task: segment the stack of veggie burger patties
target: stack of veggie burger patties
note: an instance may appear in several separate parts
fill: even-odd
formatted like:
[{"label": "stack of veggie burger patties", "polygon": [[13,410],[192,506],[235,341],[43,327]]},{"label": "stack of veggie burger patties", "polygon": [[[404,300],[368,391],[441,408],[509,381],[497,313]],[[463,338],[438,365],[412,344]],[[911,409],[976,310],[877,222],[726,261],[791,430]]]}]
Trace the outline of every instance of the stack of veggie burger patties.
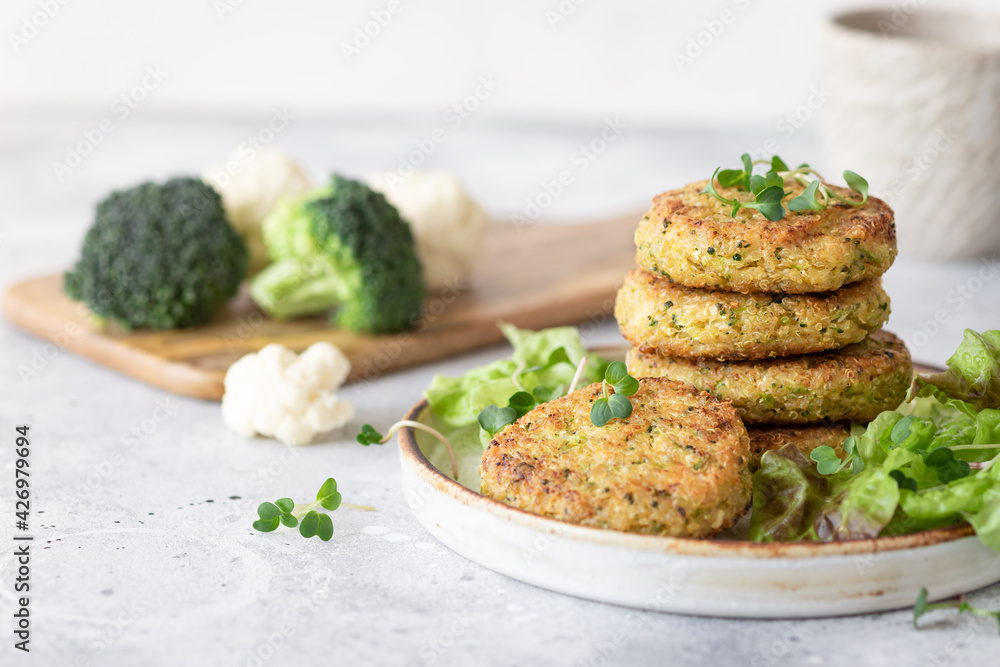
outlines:
[{"label": "stack of veggie burger patties", "polygon": [[[898,338],[881,328],[891,312],[880,278],[897,256],[893,212],[883,201],[824,183],[828,192],[841,195],[849,204],[828,195],[817,209],[764,214],[759,210],[731,204],[754,196],[738,186],[724,187],[713,179],[714,188],[704,181],[658,195],[636,230],[637,268],[627,275],[617,296],[615,315],[623,334],[633,346],[628,357],[629,372],[636,377],[662,376],[688,383],[733,403],[749,430],[756,469],[762,452],[792,443],[808,455],[816,446],[829,445],[842,455],[842,444],[850,434],[851,422],[867,422],[902,403],[913,376],[909,353]],[[806,185],[793,180],[784,184],[784,203],[809,191]]]}]

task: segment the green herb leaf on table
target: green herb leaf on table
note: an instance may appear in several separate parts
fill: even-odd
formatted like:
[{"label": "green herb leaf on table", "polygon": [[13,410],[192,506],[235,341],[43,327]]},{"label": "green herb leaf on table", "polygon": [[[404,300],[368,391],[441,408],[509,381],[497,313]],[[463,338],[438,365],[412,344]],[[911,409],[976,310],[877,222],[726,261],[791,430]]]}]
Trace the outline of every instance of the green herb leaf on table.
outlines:
[{"label": "green herb leaf on table", "polygon": [[921,588],[913,609],[913,624],[915,629],[919,629],[918,621],[922,616],[931,611],[943,609],[955,609],[960,613],[968,613],[973,615],[995,619],[998,624],[998,632],[1000,632],[1000,611],[994,611],[975,607],[969,603],[964,596],[960,596],[955,600],[933,603],[928,602],[929,595],[927,588]]},{"label": "green herb leaf on table", "polygon": [[314,537],[317,534],[319,525],[319,514],[314,510],[309,510],[302,518],[299,524],[299,532],[303,537],[308,538]]},{"label": "green herb leaf on table", "polygon": [[317,494],[316,499],[325,510],[334,511],[341,505],[342,500],[342,496],[337,489],[337,481],[333,478],[328,478],[321,487]]},{"label": "green herb leaf on table", "polygon": [[271,532],[277,529],[282,512],[276,505],[269,502],[264,502],[259,505],[257,510],[259,519],[253,523],[253,527],[260,532]]},{"label": "green herb leaf on table", "polygon": [[364,424],[360,432],[356,437],[357,442],[365,446],[385,444],[386,439],[369,424]]},{"label": "green herb leaf on table", "polygon": [[331,517],[324,512],[317,512],[317,507],[331,512],[336,510],[342,505],[366,511],[374,511],[374,507],[343,503],[335,479],[331,477],[324,482],[317,493],[315,501],[298,507],[290,498],[281,498],[274,503],[266,502],[261,503],[258,508],[258,520],[253,522],[253,528],[261,532],[273,532],[281,524],[291,528],[298,527],[300,535],[306,538],[317,536],[324,541],[329,541],[334,533],[334,529]]}]

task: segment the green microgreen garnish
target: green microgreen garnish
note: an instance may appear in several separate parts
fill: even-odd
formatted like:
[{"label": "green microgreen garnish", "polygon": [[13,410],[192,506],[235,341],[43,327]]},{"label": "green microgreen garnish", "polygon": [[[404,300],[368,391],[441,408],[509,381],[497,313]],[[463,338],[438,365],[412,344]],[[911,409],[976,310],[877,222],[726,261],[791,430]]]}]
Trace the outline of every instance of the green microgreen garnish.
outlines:
[{"label": "green microgreen garnish", "polygon": [[[623,362],[615,361],[608,366],[602,384],[603,396],[595,401],[592,406],[590,415],[591,421],[595,426],[602,427],[615,418],[624,419],[630,416],[632,412],[632,404],[628,397],[636,393],[639,387],[639,381],[629,374],[626,366]],[[609,384],[616,392],[609,396],[608,391]]]},{"label": "green microgreen garnish", "polygon": [[257,511],[259,518],[253,522],[253,528],[261,532],[272,532],[282,525],[293,528],[297,526],[301,535],[306,538],[317,536],[324,541],[330,541],[334,532],[333,522],[329,514],[319,512],[315,509],[319,507],[330,512],[337,510],[342,505],[366,511],[375,511],[374,507],[344,503],[341,495],[337,489],[337,481],[333,478],[328,478],[317,493],[315,501],[305,504],[297,504],[289,498],[280,498],[273,503],[265,502],[260,504]]},{"label": "green microgreen garnish", "polygon": [[508,425],[512,424],[518,417],[517,410],[513,407],[509,406],[501,408],[495,405],[488,405],[478,414],[478,422],[483,429],[488,433],[491,438]]},{"label": "green microgreen garnish", "polygon": [[933,450],[924,456],[923,461],[928,468],[933,468],[941,484],[947,484],[955,480],[968,476],[972,472],[969,462],[955,458],[953,451],[947,447],[941,447]]},{"label": "green microgreen garnish", "polygon": [[[946,484],[970,475],[973,468],[980,469],[988,467],[992,463],[970,463],[955,457],[954,450],[970,449],[989,449],[997,446],[991,445],[962,445],[951,447],[939,447],[923,454],[922,459],[925,466],[934,471],[941,484]],[[845,440],[843,448],[847,458],[841,460],[832,447],[824,445],[816,448],[810,454],[810,458],[816,463],[819,474],[826,476],[835,475],[850,465],[853,474],[857,474],[864,469],[864,463],[857,449],[857,440],[853,435]],[[908,414],[895,423],[888,431],[888,440],[891,447],[901,447],[910,437],[915,417]],[[901,470],[890,470],[889,474],[896,482],[900,489],[916,491],[918,486],[916,481]]]},{"label": "green microgreen garnish", "polygon": [[927,588],[922,588],[919,593],[913,609],[913,622],[914,628],[919,629],[918,619],[928,612],[941,609],[957,609],[959,613],[967,613],[983,617],[992,618],[998,621],[998,629],[1000,629],[1000,611],[995,611],[974,607],[961,594],[956,600],[934,603],[928,603],[928,592]]},{"label": "green microgreen garnish", "polygon": [[857,441],[854,436],[850,436],[844,441],[843,448],[846,455],[843,461],[839,458],[834,448],[827,445],[823,445],[812,450],[810,457],[817,465],[817,471],[822,475],[827,476],[834,475],[850,465],[852,473],[857,474],[863,470],[864,463],[857,450]]},{"label": "green microgreen garnish", "polygon": [[[701,194],[707,194],[731,207],[731,216],[735,217],[742,208],[755,209],[771,222],[785,218],[785,208],[782,202],[791,192],[784,190],[786,183],[798,183],[805,186],[805,190],[788,202],[788,211],[823,210],[834,200],[853,206],[861,206],[868,201],[868,182],[853,171],[845,170],[842,175],[848,187],[860,196],[860,200],[844,197],[826,185],[821,175],[805,163],[791,170],[780,157],[774,156],[769,160],[751,160],[750,155],[745,152],[741,157],[743,169],[725,169],[717,168]],[[716,179],[722,188],[737,188],[753,195],[753,200],[741,200],[736,197],[726,198],[719,193],[715,187]],[[769,165],[768,171],[764,175],[754,173],[754,166],[759,164]]]},{"label": "green microgreen garnish", "polygon": [[453,447],[447,438],[437,430],[421,422],[410,420],[401,420],[391,426],[384,436],[373,428],[370,424],[364,424],[356,437],[357,442],[365,446],[385,444],[399,429],[407,427],[423,431],[438,439],[446,448],[449,454],[452,471],[453,479],[458,480],[458,468],[457,459]]},{"label": "green microgreen garnish", "polygon": [[[480,426],[491,438],[518,419],[522,417],[537,406],[550,401],[563,394],[561,385],[555,388],[539,386],[532,392],[520,390],[509,397],[507,406],[487,405],[478,415],[477,419]],[[545,365],[523,370],[519,368],[512,379],[518,387],[517,377],[526,373],[546,370],[559,363],[572,363],[564,348],[560,347],[550,355]],[[585,355],[577,365],[576,372],[564,394],[571,393],[575,388],[587,360]]]}]

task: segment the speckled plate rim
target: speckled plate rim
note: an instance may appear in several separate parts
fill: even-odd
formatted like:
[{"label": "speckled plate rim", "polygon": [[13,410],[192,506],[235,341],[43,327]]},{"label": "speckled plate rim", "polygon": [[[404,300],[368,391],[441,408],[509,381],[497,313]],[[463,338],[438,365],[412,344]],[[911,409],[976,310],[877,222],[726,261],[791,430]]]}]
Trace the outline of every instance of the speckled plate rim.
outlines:
[{"label": "speckled plate rim", "polygon": [[[418,445],[414,429],[403,428],[397,433],[401,456],[421,479],[432,487],[463,504],[544,533],[559,533],[565,537],[591,543],[637,550],[690,556],[771,559],[777,558],[794,559],[862,555],[922,548],[974,537],[974,530],[968,523],[904,535],[824,543],[789,542],[779,543],[760,543],[743,540],[700,539],[645,535],[581,526],[544,517],[507,505],[476,492],[453,480],[429,462]],[[408,411],[404,419],[418,421],[428,407],[427,400],[421,400]],[[915,372],[939,372],[936,368],[921,364],[914,364]],[[605,354],[618,352],[621,347],[597,349]]]}]

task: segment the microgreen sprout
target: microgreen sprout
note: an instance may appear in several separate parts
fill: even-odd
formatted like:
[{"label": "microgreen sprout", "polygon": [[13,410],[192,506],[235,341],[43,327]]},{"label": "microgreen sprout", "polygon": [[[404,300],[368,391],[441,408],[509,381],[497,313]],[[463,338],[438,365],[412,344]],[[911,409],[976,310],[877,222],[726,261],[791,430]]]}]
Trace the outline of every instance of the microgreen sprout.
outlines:
[{"label": "microgreen sprout", "polygon": [[417,421],[409,420],[401,420],[391,426],[384,436],[376,430],[369,424],[364,424],[360,432],[356,437],[357,442],[365,446],[376,445],[381,445],[389,441],[400,428],[411,428],[424,431],[439,440],[446,448],[449,454],[453,479],[458,480],[458,465],[454,449],[448,439],[436,429]]},{"label": "microgreen sprout", "polygon": [[[731,216],[735,217],[742,208],[755,209],[770,221],[782,220],[785,215],[784,199],[792,193],[784,189],[786,184],[795,183],[805,186],[804,191],[789,201],[787,207],[789,211],[822,210],[835,200],[851,206],[861,206],[868,201],[868,183],[864,178],[852,171],[843,171],[843,178],[849,188],[859,195],[860,199],[844,197],[827,185],[821,175],[807,164],[802,164],[791,170],[780,157],[774,156],[769,160],[751,160],[750,155],[745,153],[741,157],[742,169],[725,169],[717,168],[701,194],[707,194],[731,207]],[[753,200],[741,200],[736,197],[726,198],[718,192],[715,185],[716,180],[722,188],[738,188],[753,195]],[[754,173],[754,166],[759,164],[769,165],[764,175]]]},{"label": "microgreen sprout", "polygon": [[307,539],[317,535],[322,541],[329,541],[334,533],[334,529],[331,517],[326,512],[318,512],[317,507],[332,512],[343,506],[366,511],[375,511],[374,507],[345,503],[337,489],[337,483],[334,478],[328,478],[317,493],[315,500],[311,503],[297,504],[290,498],[280,498],[273,503],[267,502],[261,503],[257,508],[258,519],[253,522],[253,528],[261,532],[272,532],[282,525],[293,528],[298,527],[300,534]]},{"label": "microgreen sprout", "polygon": [[957,609],[959,613],[967,613],[983,617],[992,618],[998,621],[998,628],[1000,628],[1000,611],[995,611],[974,607],[961,595],[955,600],[933,603],[928,603],[928,591],[925,587],[921,589],[913,609],[913,622],[914,628],[919,629],[918,619],[928,612],[940,609]]},{"label": "microgreen sprout", "polygon": [[[628,397],[636,393],[639,387],[639,382],[628,373],[626,365],[622,362],[616,360],[608,366],[602,384],[603,396],[595,401],[592,406],[590,415],[591,421],[595,426],[602,427],[615,418],[625,419],[632,414],[632,404]],[[614,394],[608,395],[608,388],[609,384],[614,390]]]},{"label": "microgreen sprout", "polygon": [[810,458],[816,463],[819,474],[826,476],[833,475],[850,466],[853,474],[857,474],[863,470],[865,464],[857,450],[857,440],[853,435],[844,440],[843,449],[846,456],[842,461],[832,446],[824,445],[813,449],[810,453]]},{"label": "microgreen sprout", "polygon": [[[539,405],[562,395],[562,384],[551,391],[544,387],[536,387],[533,392],[520,390],[509,397],[507,406],[487,405],[478,415],[478,424],[492,437]],[[517,387],[521,386],[517,379],[521,375],[530,372],[545,370],[559,363],[572,363],[564,348],[560,347],[551,354],[545,366],[516,371],[512,379]],[[588,357],[584,356],[577,365],[575,374],[564,394],[569,394],[574,390],[582,373]]]},{"label": "microgreen sprout", "polygon": [[[972,470],[983,470],[989,468],[995,461],[1000,460],[1000,454],[987,462],[968,462],[957,458],[954,452],[964,450],[1000,449],[1000,444],[971,444],[939,447],[923,454],[922,459],[925,466],[934,471],[942,486],[970,475]],[[818,473],[825,476],[835,475],[850,465],[852,473],[856,474],[864,469],[864,463],[857,449],[857,440],[853,435],[844,441],[843,450],[847,456],[842,461],[833,448],[825,445],[816,448],[810,452],[810,459],[816,463]],[[900,447],[909,439],[913,431],[914,416],[908,414],[895,423],[882,437],[887,438],[891,447]],[[917,482],[903,471],[896,468],[888,473],[896,481],[899,488],[916,492],[918,488]]]}]

